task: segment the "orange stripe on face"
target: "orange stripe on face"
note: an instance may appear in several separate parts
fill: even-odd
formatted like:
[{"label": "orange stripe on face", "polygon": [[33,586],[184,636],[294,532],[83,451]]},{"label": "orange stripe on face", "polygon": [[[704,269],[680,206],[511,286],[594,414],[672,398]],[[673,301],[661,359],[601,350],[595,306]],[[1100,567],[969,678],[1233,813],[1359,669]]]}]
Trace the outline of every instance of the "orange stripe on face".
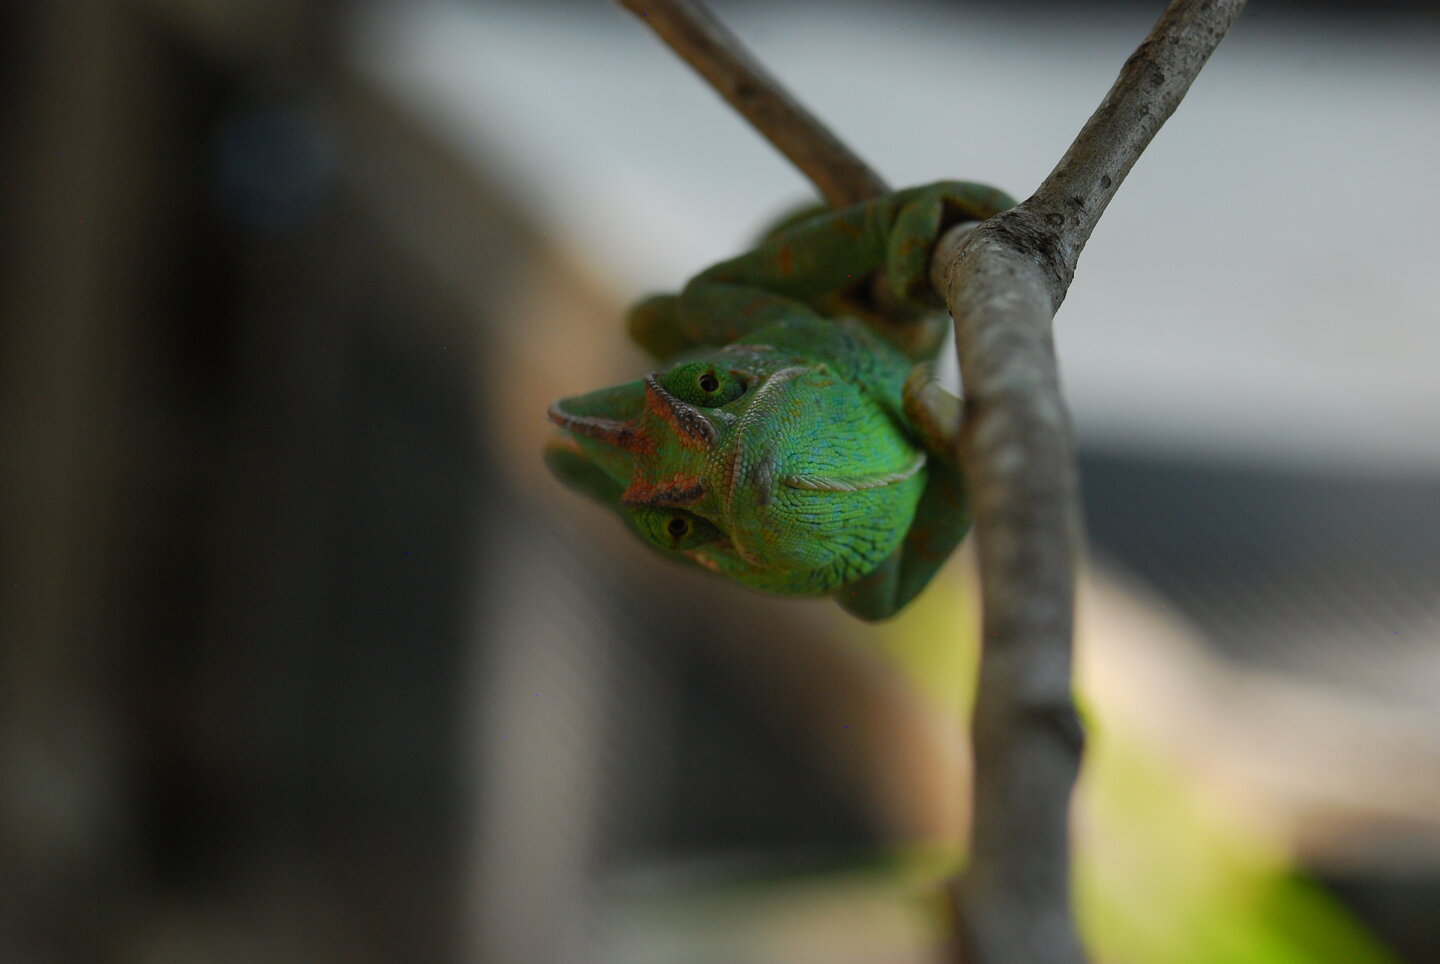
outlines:
[{"label": "orange stripe on face", "polygon": [[717,433],[715,427],[698,409],[676,397],[661,386],[654,373],[644,378],[647,407],[672,427],[681,443],[690,448],[708,449],[715,444]]},{"label": "orange stripe on face", "polygon": [[621,496],[621,505],[633,507],[684,507],[696,504],[705,497],[706,491],[703,481],[695,477],[678,474],[668,479],[652,483],[640,478],[635,478]]}]

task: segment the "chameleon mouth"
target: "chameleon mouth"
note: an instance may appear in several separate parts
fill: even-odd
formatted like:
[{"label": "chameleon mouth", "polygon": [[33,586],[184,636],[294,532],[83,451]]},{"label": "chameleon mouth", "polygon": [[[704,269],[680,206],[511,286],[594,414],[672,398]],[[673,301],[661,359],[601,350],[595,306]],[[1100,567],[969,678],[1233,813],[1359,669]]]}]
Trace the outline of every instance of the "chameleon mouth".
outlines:
[{"label": "chameleon mouth", "polygon": [[549,407],[548,414],[549,420],[573,436],[586,438],[628,451],[647,450],[652,445],[638,430],[633,423],[595,416],[578,415],[566,412],[558,401]]}]

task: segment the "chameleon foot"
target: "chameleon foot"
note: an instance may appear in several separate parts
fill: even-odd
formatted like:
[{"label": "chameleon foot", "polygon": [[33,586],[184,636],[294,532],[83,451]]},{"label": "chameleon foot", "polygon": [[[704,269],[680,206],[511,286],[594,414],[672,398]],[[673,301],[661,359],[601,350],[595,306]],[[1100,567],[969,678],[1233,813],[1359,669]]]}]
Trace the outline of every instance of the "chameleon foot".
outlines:
[{"label": "chameleon foot", "polygon": [[949,464],[955,464],[962,418],[963,401],[939,385],[937,365],[932,360],[913,366],[902,391],[904,412],[926,450],[933,457]]}]

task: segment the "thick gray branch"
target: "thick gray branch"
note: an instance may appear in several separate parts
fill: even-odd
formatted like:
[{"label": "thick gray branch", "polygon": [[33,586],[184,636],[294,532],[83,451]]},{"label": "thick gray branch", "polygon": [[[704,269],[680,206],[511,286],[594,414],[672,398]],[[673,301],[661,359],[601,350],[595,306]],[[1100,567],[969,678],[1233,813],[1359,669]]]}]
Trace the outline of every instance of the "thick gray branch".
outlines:
[{"label": "thick gray branch", "polygon": [[1084,740],[1071,699],[1071,657],[1075,563],[1081,544],[1073,439],[1060,390],[1051,331],[1052,316],[1067,292],[1080,253],[1109,200],[1239,13],[1244,0],[1175,0],[1122,70],[1119,78],[1055,170],[1028,201],[969,230],[953,230],[937,249],[932,269],[934,287],[943,294],[956,322],[957,346],[965,389],[965,418],[960,451],[975,516],[982,582],[983,652],[973,727],[975,789],[969,866],[955,896],[965,933],[958,960],[982,964],[1075,964],[1086,959],[1070,916],[1068,808]]},{"label": "thick gray branch", "polygon": [[807,177],[832,207],[846,207],[880,196],[890,190],[883,180],[775,80],[746,50],[739,40],[700,4],[689,0],[619,0],[626,7],[646,22],[659,36]]},{"label": "thick gray branch", "polygon": [[982,581],[983,651],[973,724],[975,783],[969,865],[957,895],[970,951],[960,959],[982,962],[1077,962],[1085,959],[1070,919],[1068,810],[1083,743],[1071,700],[1071,649],[1075,563],[1080,544],[1073,446],[1068,416],[1061,399],[1051,333],[1052,297],[1044,275],[1030,255],[1016,251],[1003,231],[986,231],[987,221],[961,240],[948,235],[935,257],[935,282],[953,312],[966,397],[960,454],[975,517]]}]

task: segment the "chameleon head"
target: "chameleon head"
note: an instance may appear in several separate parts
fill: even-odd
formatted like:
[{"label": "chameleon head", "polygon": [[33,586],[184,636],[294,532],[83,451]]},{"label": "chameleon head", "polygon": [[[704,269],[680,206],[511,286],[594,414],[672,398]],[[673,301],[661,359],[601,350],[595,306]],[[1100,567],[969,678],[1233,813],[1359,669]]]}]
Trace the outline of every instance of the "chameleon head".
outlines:
[{"label": "chameleon head", "polygon": [[824,595],[870,572],[897,548],[910,525],[924,481],[924,457],[886,408],[857,386],[836,377],[822,365],[761,364],[748,371],[726,368],[722,356],[654,373],[638,381],[555,403],[549,416],[566,434],[549,452],[550,466],[561,478],[615,509],[643,540],[663,551],[761,590],[790,595]]}]

